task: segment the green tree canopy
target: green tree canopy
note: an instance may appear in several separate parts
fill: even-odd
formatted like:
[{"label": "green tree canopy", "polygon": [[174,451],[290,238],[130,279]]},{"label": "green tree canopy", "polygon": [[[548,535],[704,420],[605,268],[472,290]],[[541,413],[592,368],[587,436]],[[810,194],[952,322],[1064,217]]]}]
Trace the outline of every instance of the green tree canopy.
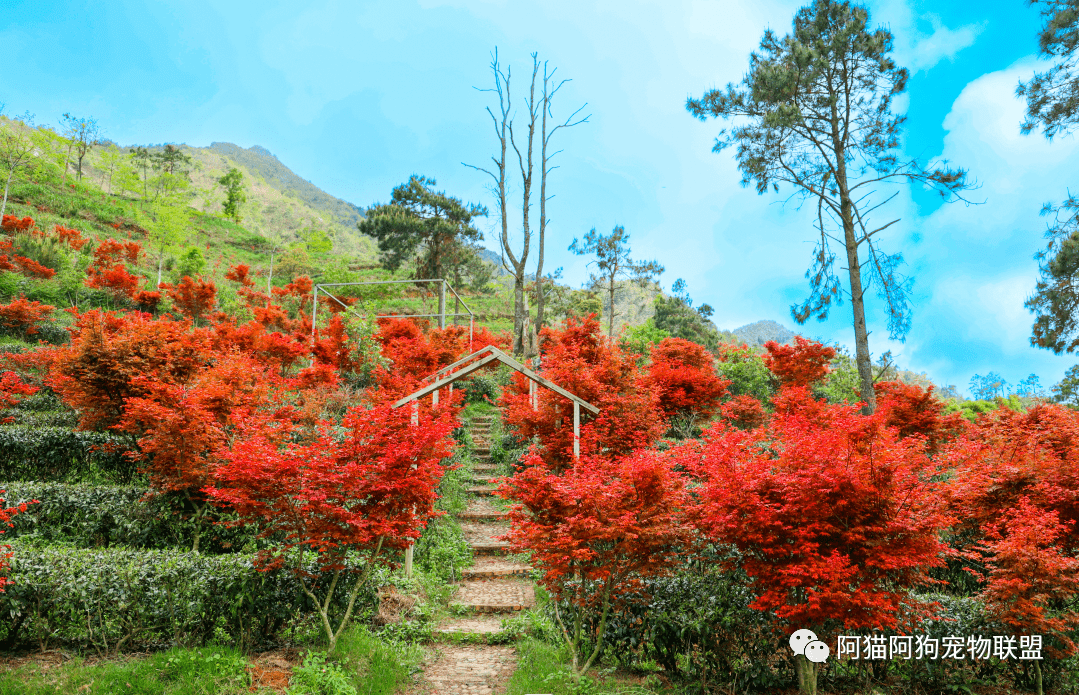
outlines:
[{"label": "green tree canopy", "polygon": [[659,295],[654,299],[655,314],[653,320],[656,329],[667,332],[671,336],[686,339],[703,346],[713,353],[718,351],[720,344],[720,334],[710,318],[714,310],[707,303],[693,309],[693,300],[689,297],[684,280],[678,278],[672,287],[673,296],[667,297]]},{"label": "green tree canopy", "polygon": [[227,173],[217,180],[225,188],[226,198],[224,204],[224,212],[226,216],[232,219],[238,224],[242,221],[241,207],[246,201],[246,193],[244,189],[242,172],[231,166]]},{"label": "green tree canopy", "polygon": [[795,193],[816,203],[816,226],[819,236],[809,272],[811,294],[803,304],[791,306],[792,316],[801,324],[813,316],[824,321],[832,305],[841,303],[845,288],[835,271],[836,253],[831,250],[832,241],[842,246],[848,281],[845,294],[851,299],[862,398],[870,412],[876,407],[863,296],[874,282],[885,309],[892,338],[903,340],[910,327],[909,295],[912,283],[898,272],[903,262],[901,253],[886,253],[879,248],[877,235],[899,220],[876,221],[872,214],[899,192],[883,197],[873,194],[888,185],[905,181],[926,184],[947,197],[965,188],[965,172],[944,166],[928,167],[900,157],[900,139],[904,116],[892,112],[894,98],[905,91],[909,74],[892,60],[893,37],[887,29],[870,29],[867,8],[833,0],[817,0],[796,12],[792,33],[782,37],[767,29],[741,84],[708,91],[699,99],[688,99],[686,108],[702,121],[710,116],[735,121],[732,131],[720,131],[713,152],[735,144],[743,185],[753,184],[760,195],[784,184],[793,186]]},{"label": "green tree canopy", "polygon": [[1029,133],[1040,126],[1047,138],[1070,131],[1079,121],[1079,75],[1076,51],[1079,46],[1079,0],[1030,0],[1031,5],[1040,5],[1044,22],[1039,37],[1040,55],[1056,61],[1046,72],[1036,73],[1030,80],[1020,83],[1016,91],[1018,96],[1025,98],[1027,102],[1027,112],[1021,128],[1024,133]]},{"label": "green tree canopy", "polygon": [[576,237],[568,249],[578,255],[595,255],[596,259],[588,264],[595,266],[597,272],[592,273],[590,280],[593,286],[605,288],[608,292],[610,312],[608,316],[609,336],[613,338],[613,329],[615,310],[615,288],[618,278],[625,278],[637,283],[643,287],[665,271],[657,261],[635,261],[630,258],[629,237],[622,226],[616,226],[609,235],[598,234],[594,227],[579,241]]},{"label": "green tree canopy", "polygon": [[477,204],[463,204],[460,199],[433,190],[436,180],[414,174],[407,182],[393,189],[390,204],[376,204],[367,211],[366,218],[358,224],[359,231],[378,240],[383,266],[392,271],[414,258],[416,263],[415,278],[452,278],[475,254],[475,243],[482,239],[482,233],[472,225],[474,217],[486,216],[488,210]]}]

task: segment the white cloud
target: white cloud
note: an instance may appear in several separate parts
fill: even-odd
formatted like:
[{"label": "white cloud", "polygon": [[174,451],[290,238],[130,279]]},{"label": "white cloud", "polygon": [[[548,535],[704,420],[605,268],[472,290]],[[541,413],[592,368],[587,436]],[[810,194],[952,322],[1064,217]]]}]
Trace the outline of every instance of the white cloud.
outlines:
[{"label": "white cloud", "polygon": [[984,23],[967,24],[954,29],[945,26],[938,15],[931,13],[922,13],[916,16],[912,7],[906,0],[886,0],[872,14],[872,19],[883,24],[890,29],[895,38],[895,53],[898,64],[908,68],[913,72],[927,71],[945,60],[953,61],[959,52],[972,45],[985,27]]}]

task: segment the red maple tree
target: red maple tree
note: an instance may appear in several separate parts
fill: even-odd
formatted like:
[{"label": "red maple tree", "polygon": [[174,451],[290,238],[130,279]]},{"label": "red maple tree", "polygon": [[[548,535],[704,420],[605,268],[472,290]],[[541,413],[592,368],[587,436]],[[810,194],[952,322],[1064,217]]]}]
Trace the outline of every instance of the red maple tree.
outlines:
[{"label": "red maple tree", "polygon": [[173,321],[166,317],[150,320],[143,314],[118,314],[96,309],[76,315],[70,343],[39,352],[38,358],[48,373],[45,381],[65,403],[79,412],[81,429],[107,429],[119,423],[123,415],[125,399],[147,395],[144,378],[151,378],[164,383],[181,384],[206,365],[211,345],[210,337],[203,332],[191,331],[189,323]]},{"label": "red maple tree", "polygon": [[[650,446],[666,431],[665,421],[657,406],[656,396],[637,366],[635,356],[625,352],[601,333],[597,318],[594,314],[582,320],[572,317],[566,319],[561,330],[545,327],[542,332],[544,351],[540,374],[574,395],[598,407],[601,412],[595,417],[581,409],[581,451],[616,457]],[[541,388],[536,392],[537,407],[533,409],[526,377],[515,373],[511,387],[504,390],[500,403],[504,409],[504,420],[525,441],[537,435],[541,445],[539,452],[547,465],[553,468],[569,465],[572,460],[573,442],[573,405],[556,392]]]},{"label": "red maple tree", "polygon": [[647,383],[657,394],[659,407],[665,416],[691,416],[706,422],[716,411],[729,383],[717,376],[711,355],[701,346],[685,339],[668,337],[652,348]]},{"label": "red maple tree", "polygon": [[897,428],[900,437],[906,437],[915,435],[925,437],[931,453],[935,453],[947,442],[952,440],[965,429],[967,423],[959,413],[944,414],[946,405],[933,394],[934,386],[924,389],[916,385],[893,382],[881,382],[874,385],[878,411],[882,412],[886,425]]},{"label": "red maple tree", "polygon": [[[941,565],[944,548],[937,534],[952,522],[941,499],[942,484],[933,479],[942,468],[927,455],[923,439],[901,438],[877,416],[863,416],[853,407],[814,402],[805,388],[784,389],[785,405],[777,410],[767,427],[744,432],[719,422],[705,433],[703,444],[694,442],[671,450],[670,455],[701,478],[698,524],[707,537],[739,548],[741,568],[754,579],[757,594],[751,608],[771,612],[793,628],[810,628],[822,636],[839,628],[896,628],[909,587],[931,582],[924,570]],[[811,661],[796,659],[800,682],[815,684],[817,671]]]},{"label": "red maple tree", "polygon": [[[411,409],[381,405],[369,410],[354,407],[343,420],[348,434],[343,441],[331,434],[330,423],[324,423],[318,436],[301,443],[285,443],[292,433],[287,423],[273,427],[264,420],[252,419],[243,437],[224,455],[225,461],[216,471],[218,483],[206,491],[211,497],[233,507],[244,523],[257,523],[264,536],[283,537],[285,542],[262,554],[262,567],[289,566],[300,576],[305,594],[315,603],[331,652],[350,619],[355,601],[375,562],[386,562],[385,551],[402,550],[418,536],[426,521],[440,513],[434,509],[435,489],[445,470],[441,463],[452,451],[451,431],[457,422],[450,408],[422,409],[418,426],[411,426]],[[334,616],[332,611],[338,585],[348,595],[344,614]],[[317,568],[313,570],[302,561],[304,549],[317,552]],[[324,595],[318,595],[319,577],[326,572],[332,577]],[[348,556],[357,554],[366,559],[360,566]]]},{"label": "red maple tree", "polygon": [[31,336],[37,333],[37,324],[49,317],[56,307],[25,299],[25,296],[21,296],[7,304],[0,304],[0,331]]},{"label": "red maple tree", "polygon": [[768,354],[764,356],[765,364],[784,386],[807,386],[821,379],[829,373],[829,364],[836,354],[836,350],[818,342],[805,339],[800,336],[795,336],[795,345],[781,345],[772,340],[764,344]]},{"label": "red maple tree", "polygon": [[[989,614],[1010,628],[1014,636],[1040,635],[1056,642],[1044,645],[1049,654],[1056,658],[1065,658],[1075,653],[1076,645],[1068,634],[1079,626],[1079,611],[1054,609],[1079,593],[1079,559],[1060,548],[1064,539],[1071,534],[1074,523],[1062,524],[1058,513],[1040,508],[1023,496],[1016,506],[986,528],[988,538],[978,547],[985,559],[988,572],[987,585],[979,597],[984,601]],[[1037,692],[1043,694],[1042,674],[1038,658],[1034,662]]]},{"label": "red maple tree", "polygon": [[[502,483],[497,494],[514,503],[509,510],[512,527],[507,537],[515,549],[531,552],[531,563],[544,573],[540,581],[555,600],[555,615],[563,637],[572,654],[572,666],[576,678],[586,673],[603,647],[607,615],[620,596],[639,586],[640,578],[665,574],[681,557],[682,548],[690,541],[690,529],[684,524],[683,511],[688,501],[682,477],[673,470],[670,459],[646,451],[623,457],[586,456],[564,471],[551,470],[534,450],[525,457],[522,470]],[[594,635],[582,633],[587,613],[599,613],[599,628]],[[593,648],[587,656],[579,652],[586,638]],[[565,620],[559,608],[560,601],[571,613]]]},{"label": "red maple tree", "polygon": [[168,283],[161,283],[160,287],[173,302],[174,306],[185,316],[196,322],[202,321],[210,312],[215,304],[217,290],[213,282],[204,281],[200,278],[194,279],[185,275],[178,284],[174,286]]}]

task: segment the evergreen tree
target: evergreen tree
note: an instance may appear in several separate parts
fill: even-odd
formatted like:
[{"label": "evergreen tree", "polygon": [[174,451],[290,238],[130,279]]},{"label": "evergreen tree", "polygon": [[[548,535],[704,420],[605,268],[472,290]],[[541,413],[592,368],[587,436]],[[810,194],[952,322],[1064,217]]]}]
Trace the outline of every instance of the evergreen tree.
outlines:
[{"label": "evergreen tree", "polygon": [[1062,381],[1052,387],[1054,401],[1060,403],[1064,404],[1072,408],[1079,408],[1079,364],[1076,364],[1067,370]]},{"label": "evergreen tree", "polygon": [[713,152],[735,144],[743,186],[753,183],[760,194],[789,183],[799,195],[816,203],[818,240],[809,276],[811,292],[804,304],[791,307],[793,317],[802,324],[812,316],[824,321],[833,303],[841,303],[844,286],[835,272],[836,255],[829,246],[832,241],[842,245],[848,274],[847,294],[853,307],[857,367],[867,413],[876,409],[863,295],[874,282],[887,314],[892,339],[903,339],[910,328],[909,294],[912,283],[898,272],[903,262],[901,253],[886,254],[878,246],[877,235],[899,220],[876,223],[870,216],[892,197],[878,199],[873,192],[888,183],[919,182],[934,188],[947,198],[965,188],[965,172],[944,166],[925,168],[916,161],[901,159],[899,151],[903,116],[892,112],[893,100],[905,90],[909,74],[890,58],[894,40],[887,29],[870,30],[868,12],[865,7],[831,0],[817,0],[795,14],[792,33],[782,37],[767,29],[757,52],[750,55],[749,70],[742,83],[708,91],[701,99],[688,99],[686,109],[703,121],[710,116],[738,121],[733,130],[719,133]]},{"label": "evergreen tree", "polygon": [[597,272],[592,274],[590,279],[593,286],[606,288],[608,294],[610,312],[608,316],[608,335],[612,338],[615,310],[615,288],[618,278],[627,278],[644,288],[665,270],[657,261],[634,262],[630,257],[629,237],[622,226],[616,226],[610,235],[598,234],[593,227],[583,238],[583,243],[575,237],[568,250],[578,255],[595,255],[596,259],[588,264],[596,266]]},{"label": "evergreen tree", "polygon": [[473,218],[488,214],[484,207],[474,204],[464,205],[461,200],[433,190],[436,180],[414,175],[407,182],[393,189],[390,204],[376,204],[367,211],[366,218],[358,224],[359,231],[378,240],[384,266],[393,272],[415,256],[416,264],[415,277],[435,279],[453,277],[475,254],[475,243],[482,239],[482,233],[472,225]]},{"label": "evergreen tree", "polygon": [[229,171],[218,180],[219,184],[225,187],[226,197],[224,204],[224,212],[226,216],[232,219],[238,224],[242,221],[241,207],[246,200],[246,195],[243,185],[243,175],[236,167],[230,167]]},{"label": "evergreen tree", "polygon": [[703,346],[713,353],[719,351],[720,337],[717,329],[710,319],[714,309],[706,303],[695,309],[692,306],[693,300],[689,297],[684,279],[677,279],[672,287],[673,296],[665,297],[661,294],[654,299],[655,312],[654,325],[656,329],[667,332],[670,336],[685,339]]}]

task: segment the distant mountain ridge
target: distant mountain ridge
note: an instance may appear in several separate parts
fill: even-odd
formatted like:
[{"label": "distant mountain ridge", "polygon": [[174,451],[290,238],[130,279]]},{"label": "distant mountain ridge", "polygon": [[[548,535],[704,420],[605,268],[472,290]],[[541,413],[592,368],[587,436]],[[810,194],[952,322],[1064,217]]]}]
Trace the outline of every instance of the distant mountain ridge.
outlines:
[{"label": "distant mountain ridge", "polygon": [[787,344],[792,342],[797,334],[779,323],[771,320],[761,320],[743,326],[731,331],[739,340],[752,347],[762,346],[769,341],[773,340],[780,344]]},{"label": "distant mountain ridge", "polygon": [[267,149],[258,145],[246,149],[232,143],[224,142],[213,142],[208,149],[230,158],[264,179],[272,186],[305,202],[314,209],[328,214],[344,227],[354,229],[363,216],[363,209],[354,204],[332,196],[310,182],[298,176]]}]

